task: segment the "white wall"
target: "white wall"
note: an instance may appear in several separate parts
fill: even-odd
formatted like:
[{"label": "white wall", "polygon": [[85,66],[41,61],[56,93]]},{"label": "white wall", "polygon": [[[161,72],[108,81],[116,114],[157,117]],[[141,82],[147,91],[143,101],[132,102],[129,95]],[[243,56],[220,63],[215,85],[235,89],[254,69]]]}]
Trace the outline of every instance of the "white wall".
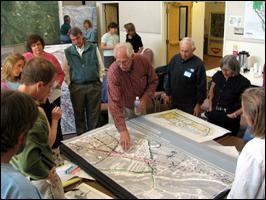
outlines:
[{"label": "white wall", "polygon": [[[104,1],[97,1],[96,3],[99,19],[98,24],[100,28],[100,32],[99,39],[104,33],[104,25],[103,21],[104,16],[102,4],[107,3],[119,3],[119,18],[120,40],[122,42],[124,42],[126,38],[126,33],[124,27],[123,27],[125,23],[132,22],[136,27],[136,32],[141,36],[144,48],[149,48],[153,50],[154,55],[153,66],[156,67],[161,66],[166,64],[166,49],[164,33],[165,18],[163,14],[164,12],[163,2],[157,1],[159,2],[151,2],[145,1],[147,2],[112,1],[108,2]],[[142,20],[144,16],[148,17],[147,10],[154,13],[152,15],[156,15],[157,20],[155,22],[153,18],[145,19],[146,23],[141,23],[145,20]],[[153,29],[145,29],[145,26],[151,26],[151,24],[147,24],[147,21],[153,24],[156,22],[157,26],[153,34]]]},{"label": "white wall", "polygon": [[[128,3],[130,2],[119,1],[119,9],[120,41],[125,41],[126,37],[126,33],[123,27],[125,23],[131,22],[135,24],[137,33],[141,36],[144,48],[149,48],[153,50],[154,56],[153,65],[155,68],[166,64],[166,45],[164,37],[164,14],[163,16],[164,11],[163,2],[157,1],[159,2],[134,2]],[[145,29],[145,26],[151,26],[151,25],[155,26],[156,25],[160,27],[155,29]],[[151,17],[149,19],[147,13],[149,11],[154,14],[149,16]],[[156,23],[152,22],[155,16],[156,14]],[[148,9],[140,9],[140,5],[142,7]],[[146,19],[143,19],[143,16],[147,16]],[[142,27],[139,31],[138,27]]]},{"label": "white wall", "polygon": [[203,54],[204,36],[204,26],[205,8],[205,3],[203,2],[196,2],[198,3],[193,3],[192,12],[192,39],[195,41],[196,49],[194,53],[196,55],[200,58],[203,59]]},{"label": "white wall", "polygon": [[233,46],[237,46],[238,47],[238,51],[242,51],[243,50],[248,51],[251,56],[250,56],[248,64],[249,66],[253,66],[254,63],[263,64],[265,63],[265,39],[264,41],[252,39],[247,39],[240,35],[234,35],[233,32],[233,28],[229,26],[228,21],[229,23],[229,16],[240,16],[242,19],[242,28],[244,25],[245,5],[245,1],[234,1],[232,2],[228,1],[227,3],[226,1],[225,18],[225,23],[224,42],[223,55],[232,54],[233,50]]}]

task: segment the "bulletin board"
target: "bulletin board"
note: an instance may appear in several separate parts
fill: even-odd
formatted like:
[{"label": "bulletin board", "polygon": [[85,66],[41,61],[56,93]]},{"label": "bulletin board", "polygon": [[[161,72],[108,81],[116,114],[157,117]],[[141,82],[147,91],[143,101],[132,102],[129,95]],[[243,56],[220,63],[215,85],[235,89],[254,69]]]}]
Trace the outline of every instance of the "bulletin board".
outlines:
[{"label": "bulletin board", "polygon": [[1,47],[4,46],[25,43],[28,35],[32,33],[38,34],[43,37],[46,44],[54,44],[59,42],[59,37],[60,29],[59,20],[58,1],[1,1]]},{"label": "bulletin board", "polygon": [[[256,43],[265,43],[265,2],[263,1],[248,1],[244,2],[240,1],[239,2],[235,1],[236,2],[227,2],[226,6],[225,27],[227,32],[226,37],[227,40],[231,40],[247,42]],[[255,33],[251,36],[248,29],[258,30],[259,34]],[[258,22],[253,22],[249,20],[255,20]],[[257,27],[250,27],[251,24]],[[264,31],[263,29],[264,26]]]}]

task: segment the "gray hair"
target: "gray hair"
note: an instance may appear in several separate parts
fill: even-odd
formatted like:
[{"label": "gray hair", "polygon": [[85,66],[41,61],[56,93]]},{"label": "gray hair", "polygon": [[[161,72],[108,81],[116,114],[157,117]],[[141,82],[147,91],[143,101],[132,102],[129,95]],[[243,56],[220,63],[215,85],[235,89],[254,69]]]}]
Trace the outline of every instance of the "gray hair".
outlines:
[{"label": "gray hair", "polygon": [[114,56],[116,59],[117,53],[120,49],[126,49],[126,52],[129,59],[132,55],[133,55],[134,51],[132,46],[131,43],[125,42],[121,43],[119,43],[115,46],[114,51]]},{"label": "gray hair", "polygon": [[180,42],[180,46],[184,43],[190,43],[192,47],[192,49],[195,49],[196,48],[195,43],[192,39],[193,38],[187,37],[183,38]]},{"label": "gray hair", "polygon": [[223,69],[229,69],[233,71],[235,75],[238,75],[240,72],[240,65],[239,63],[234,55],[227,55],[223,57],[220,62],[220,68]]}]

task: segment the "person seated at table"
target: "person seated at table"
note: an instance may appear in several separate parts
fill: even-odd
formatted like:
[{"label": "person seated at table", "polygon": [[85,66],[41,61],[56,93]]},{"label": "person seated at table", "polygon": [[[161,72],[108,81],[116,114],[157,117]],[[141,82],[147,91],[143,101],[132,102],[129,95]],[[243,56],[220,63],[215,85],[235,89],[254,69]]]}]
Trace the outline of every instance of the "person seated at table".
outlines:
[{"label": "person seated at table", "polygon": [[257,87],[247,89],[242,95],[242,100],[243,116],[248,124],[251,128],[254,139],[251,140],[246,144],[238,158],[234,181],[233,182],[231,190],[229,193],[227,198],[240,199],[265,199],[265,92],[264,88]]},{"label": "person seated at table", "polygon": [[240,65],[235,56],[231,55],[226,55],[221,59],[220,63],[220,67],[222,71],[218,71],[213,75],[211,85],[208,96],[209,100],[209,107],[207,113],[206,113],[208,121],[212,123],[225,128],[232,132],[230,134],[236,136],[240,128],[240,116],[242,112],[241,105],[241,95],[244,91],[246,89],[252,85],[249,80],[240,74]]},{"label": "person seated at table", "polygon": [[69,31],[71,28],[70,21],[71,23],[70,17],[69,15],[65,15],[64,18],[64,24],[61,26],[60,31],[60,42],[63,43],[71,43],[71,41],[69,35]]},{"label": "person seated at table", "polygon": [[83,26],[85,30],[84,34],[84,38],[89,42],[96,43],[96,37],[97,35],[95,29],[94,29],[92,24],[90,20],[86,19],[85,21],[84,19]]}]

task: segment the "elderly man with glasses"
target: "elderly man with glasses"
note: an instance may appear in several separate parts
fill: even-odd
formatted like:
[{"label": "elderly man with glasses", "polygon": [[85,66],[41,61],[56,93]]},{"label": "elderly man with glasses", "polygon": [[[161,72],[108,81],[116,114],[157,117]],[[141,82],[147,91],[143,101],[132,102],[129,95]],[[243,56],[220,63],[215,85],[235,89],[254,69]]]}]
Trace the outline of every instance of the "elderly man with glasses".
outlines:
[{"label": "elderly man with glasses", "polygon": [[134,51],[132,45],[129,43],[120,43],[116,45],[114,51],[114,55],[116,60],[110,67],[108,73],[108,83],[107,83],[109,107],[108,106],[109,111],[112,116],[115,125],[117,129],[120,134],[120,143],[124,150],[128,150],[131,146],[130,141],[130,136],[128,130],[126,126],[125,120],[131,118],[135,116],[134,111],[134,101],[138,95],[140,99],[140,104],[138,107],[138,112],[145,114],[146,112],[146,108],[154,95],[158,82],[158,78],[153,68],[149,62],[146,58],[140,55],[134,55]]}]

